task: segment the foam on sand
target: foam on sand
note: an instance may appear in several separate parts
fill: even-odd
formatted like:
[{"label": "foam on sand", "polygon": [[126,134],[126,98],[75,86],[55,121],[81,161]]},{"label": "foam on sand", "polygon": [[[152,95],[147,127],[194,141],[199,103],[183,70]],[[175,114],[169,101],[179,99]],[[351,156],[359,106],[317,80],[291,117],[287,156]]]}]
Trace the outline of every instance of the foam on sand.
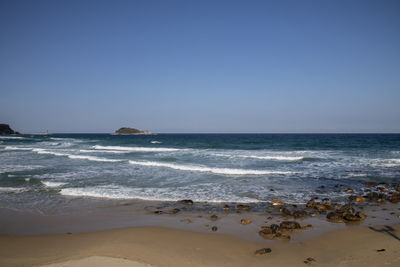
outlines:
[{"label": "foam on sand", "polygon": [[217,174],[238,175],[263,175],[270,174],[283,175],[292,174],[292,172],[281,171],[259,170],[242,169],[224,168],[217,168],[201,166],[185,165],[174,164],[168,163],[163,163],[151,161],[136,161],[130,160],[129,163],[135,165],[155,167],[164,167],[179,170],[185,171],[200,172],[209,172]]}]

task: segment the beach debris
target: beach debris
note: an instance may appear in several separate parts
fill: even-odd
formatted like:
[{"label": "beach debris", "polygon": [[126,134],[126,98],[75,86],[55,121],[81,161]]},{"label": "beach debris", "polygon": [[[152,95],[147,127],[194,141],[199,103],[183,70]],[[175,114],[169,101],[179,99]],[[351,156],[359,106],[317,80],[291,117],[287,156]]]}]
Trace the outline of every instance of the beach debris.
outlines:
[{"label": "beach debris", "polygon": [[284,204],[285,203],[278,198],[274,198],[276,199],[271,200],[272,205],[275,206],[283,206]]},{"label": "beach debris", "polygon": [[218,230],[218,227],[216,226],[214,226],[210,229],[215,232],[216,231]]},{"label": "beach debris", "polygon": [[252,223],[252,221],[248,219],[241,219],[241,222],[239,222],[243,225],[247,225],[251,223]]},{"label": "beach debris", "polygon": [[348,188],[344,191],[347,193],[353,193],[353,190],[350,188]]},{"label": "beach debris", "polygon": [[212,221],[216,221],[218,218],[218,216],[214,214],[210,216],[210,220]]},{"label": "beach debris", "polygon": [[224,205],[223,210],[226,211],[230,211],[230,206],[228,205]]},{"label": "beach debris", "polygon": [[194,203],[192,200],[188,199],[182,199],[184,200],[179,200],[178,203],[186,205],[193,205]]},{"label": "beach debris", "polygon": [[386,250],[384,249],[379,249],[375,251],[379,252],[384,252]]},{"label": "beach debris", "polygon": [[272,252],[271,248],[261,248],[263,249],[259,249],[254,252],[255,255],[264,255]]},{"label": "beach debris", "polygon": [[187,219],[185,220],[186,224],[189,224],[193,222],[189,219]]},{"label": "beach debris", "polygon": [[154,214],[157,214],[158,215],[163,213],[163,211],[159,210],[155,211],[154,210]]},{"label": "beach debris", "polygon": [[250,205],[238,204],[236,207],[237,210],[242,211],[247,211],[251,210],[251,206]]}]

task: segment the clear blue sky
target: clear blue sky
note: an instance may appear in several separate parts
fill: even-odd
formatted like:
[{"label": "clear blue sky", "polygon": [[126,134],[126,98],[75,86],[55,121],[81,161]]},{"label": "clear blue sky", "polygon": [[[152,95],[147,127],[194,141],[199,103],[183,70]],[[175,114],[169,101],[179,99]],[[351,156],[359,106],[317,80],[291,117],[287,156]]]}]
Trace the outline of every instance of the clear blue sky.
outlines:
[{"label": "clear blue sky", "polygon": [[133,1],[74,1],[0,1],[0,122],[10,123],[16,130],[28,132],[41,132],[47,129],[52,132],[111,132],[123,125],[159,132],[400,132],[400,1],[377,0],[345,1],[284,1]]}]

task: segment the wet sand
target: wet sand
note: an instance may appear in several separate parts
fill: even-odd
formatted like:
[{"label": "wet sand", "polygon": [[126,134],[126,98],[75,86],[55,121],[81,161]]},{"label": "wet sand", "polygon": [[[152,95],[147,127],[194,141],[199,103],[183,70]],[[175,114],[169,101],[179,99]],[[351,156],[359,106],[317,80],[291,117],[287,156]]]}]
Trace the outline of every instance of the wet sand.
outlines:
[{"label": "wet sand", "polygon": [[[236,203],[194,203],[190,201],[166,202],[142,201],[102,201],[88,209],[66,210],[62,213],[11,210],[6,208],[0,208],[0,266],[102,266],[266,266],[303,266],[307,265],[324,266],[400,266],[400,209],[398,202],[400,195],[396,192],[385,191],[387,195],[369,194],[367,199],[360,196],[354,196],[345,204],[332,203],[328,200],[311,199],[306,205],[288,204],[278,200],[267,203],[240,204]],[[78,203],[91,202],[91,199],[77,199]],[[263,255],[255,255],[256,250],[265,249]]]},{"label": "wet sand", "polygon": [[[373,230],[367,227],[355,227],[342,230],[333,231],[305,241],[296,243],[273,241],[275,242],[253,242],[232,236],[215,233],[200,233],[156,227],[136,227],[88,233],[27,236],[4,235],[0,236],[0,266],[38,266],[50,264],[54,266],[98,266],[99,259],[92,256],[110,257],[105,260],[108,266],[141,266],[145,264],[156,266],[303,266],[311,265],[316,266],[400,266],[400,224],[389,226],[376,226]],[[254,251],[261,248],[271,248],[272,252],[262,255],[255,255]]]}]

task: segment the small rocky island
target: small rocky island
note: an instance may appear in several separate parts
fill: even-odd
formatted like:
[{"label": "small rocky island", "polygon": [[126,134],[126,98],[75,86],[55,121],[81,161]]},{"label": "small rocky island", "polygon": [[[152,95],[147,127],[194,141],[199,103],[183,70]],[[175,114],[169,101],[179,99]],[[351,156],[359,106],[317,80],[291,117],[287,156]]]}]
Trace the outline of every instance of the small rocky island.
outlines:
[{"label": "small rocky island", "polygon": [[0,135],[18,134],[20,134],[19,132],[12,130],[8,124],[0,124]]},{"label": "small rocky island", "polygon": [[120,135],[148,135],[152,133],[146,130],[139,130],[134,128],[124,127],[123,127],[119,129],[115,132],[115,134]]}]

